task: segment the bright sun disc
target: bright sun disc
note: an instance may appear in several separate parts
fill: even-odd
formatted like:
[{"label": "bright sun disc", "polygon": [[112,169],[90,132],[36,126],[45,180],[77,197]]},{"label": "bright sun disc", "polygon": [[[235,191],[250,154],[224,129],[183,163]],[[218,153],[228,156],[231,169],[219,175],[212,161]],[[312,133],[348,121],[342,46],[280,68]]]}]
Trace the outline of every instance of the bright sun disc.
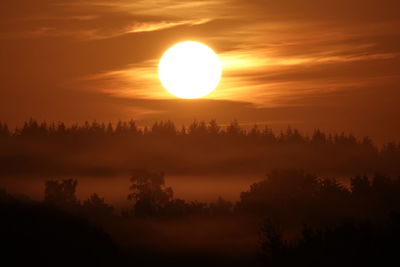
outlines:
[{"label": "bright sun disc", "polygon": [[222,72],[222,65],[216,53],[210,48],[202,43],[191,41],[184,41],[176,44],[170,48],[163,54],[158,67],[158,72],[160,80],[164,88],[173,95],[181,98],[190,99],[200,98],[208,94],[216,88],[221,78]]}]

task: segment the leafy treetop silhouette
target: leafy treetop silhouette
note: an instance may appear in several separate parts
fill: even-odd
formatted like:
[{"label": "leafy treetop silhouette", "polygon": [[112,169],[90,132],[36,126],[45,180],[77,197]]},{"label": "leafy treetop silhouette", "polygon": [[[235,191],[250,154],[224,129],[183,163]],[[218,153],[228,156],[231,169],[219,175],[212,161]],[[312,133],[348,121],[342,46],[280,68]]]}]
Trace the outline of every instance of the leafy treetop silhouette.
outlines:
[{"label": "leafy treetop silhouette", "polygon": [[143,169],[135,169],[131,178],[131,183],[130,190],[133,192],[128,195],[128,199],[135,202],[134,207],[135,214],[139,216],[147,216],[154,215],[158,213],[167,206],[168,203],[172,200],[173,194],[172,188],[165,186],[164,174]]}]

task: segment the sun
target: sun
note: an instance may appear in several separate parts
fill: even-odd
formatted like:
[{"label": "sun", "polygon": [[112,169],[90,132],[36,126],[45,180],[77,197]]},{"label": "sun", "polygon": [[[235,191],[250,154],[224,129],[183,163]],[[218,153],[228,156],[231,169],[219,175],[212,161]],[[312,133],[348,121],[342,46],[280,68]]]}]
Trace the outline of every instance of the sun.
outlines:
[{"label": "sun", "polygon": [[222,65],[216,53],[208,46],[199,42],[191,41],[184,41],[176,44],[169,48],[163,55],[159,63],[158,70],[159,78],[163,86],[168,92],[177,97],[187,99],[194,99],[206,96],[216,88],[221,79],[222,73]]}]

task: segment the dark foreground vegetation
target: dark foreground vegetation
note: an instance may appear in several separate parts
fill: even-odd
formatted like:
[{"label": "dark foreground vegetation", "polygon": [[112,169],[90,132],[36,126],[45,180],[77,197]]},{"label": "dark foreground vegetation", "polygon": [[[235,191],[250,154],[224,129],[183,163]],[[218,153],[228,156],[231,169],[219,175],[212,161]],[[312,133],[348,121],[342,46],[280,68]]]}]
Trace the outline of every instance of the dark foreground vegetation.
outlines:
[{"label": "dark foreground vegetation", "polygon": [[301,168],[328,175],[349,175],[370,173],[377,171],[392,175],[400,175],[400,143],[390,142],[379,148],[367,137],[359,139],[350,134],[330,134],[316,129],[309,137],[290,127],[285,131],[276,134],[268,127],[254,127],[248,130],[242,129],[236,121],[227,126],[221,127],[216,121],[204,122],[194,122],[186,127],[179,128],[171,121],[155,123],[152,127],[139,128],[134,121],[120,122],[115,125],[94,122],[81,125],[67,125],[63,123],[40,123],[31,119],[21,127],[11,131],[5,123],[0,123],[0,176],[13,175],[99,175],[128,174],[133,169],[151,167],[171,174],[206,174],[210,173],[235,174],[263,173],[274,168]]},{"label": "dark foreground vegetation", "polygon": [[166,187],[163,173],[138,168],[132,173],[129,198],[132,202],[132,207],[118,214],[101,196],[94,194],[86,200],[79,201],[75,195],[78,183],[75,179],[46,181],[43,202],[36,202],[22,196],[12,196],[4,190],[0,191],[0,205],[2,217],[0,222],[2,258],[17,266],[32,265],[51,266],[158,266],[162,265],[187,266],[383,266],[390,261],[393,266],[399,265],[400,260],[397,256],[400,246],[400,178],[377,174],[370,176],[356,176],[350,179],[350,187],[345,187],[334,179],[319,177],[298,169],[277,169],[269,172],[266,179],[252,185],[248,191],[241,193],[240,201],[233,203],[220,199],[213,203],[189,202],[174,197],[172,188]]}]

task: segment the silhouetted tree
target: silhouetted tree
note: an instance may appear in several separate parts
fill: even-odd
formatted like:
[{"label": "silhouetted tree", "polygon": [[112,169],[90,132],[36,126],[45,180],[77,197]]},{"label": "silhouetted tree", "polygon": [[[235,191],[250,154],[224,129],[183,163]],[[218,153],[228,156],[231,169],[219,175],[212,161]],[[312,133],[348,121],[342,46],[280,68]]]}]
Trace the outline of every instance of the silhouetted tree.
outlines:
[{"label": "silhouetted tree", "polygon": [[163,212],[163,209],[168,205],[171,200],[173,196],[173,190],[169,187],[165,187],[165,182],[163,173],[154,172],[143,169],[135,169],[131,178],[131,184],[130,188],[133,192],[128,195],[128,199],[135,202],[134,207],[134,212],[136,216],[151,216],[158,215]]},{"label": "silhouetted tree", "polygon": [[104,200],[104,198],[101,198],[98,194],[94,193],[88,199],[83,202],[83,207],[86,213],[88,213],[95,216],[102,217],[108,217],[112,215],[114,208],[110,205],[107,204]]},{"label": "silhouetted tree", "polygon": [[211,120],[208,125],[208,133],[212,136],[218,136],[216,135],[220,134],[221,128],[218,124],[216,120]]},{"label": "silhouetted tree", "polygon": [[266,179],[260,182],[251,185],[250,190],[246,192],[242,192],[240,196],[240,201],[237,208],[244,211],[260,214],[264,214],[267,212],[270,214],[277,214],[286,213],[290,214],[289,209],[296,207],[295,211],[308,207],[308,205],[316,195],[320,188],[318,180],[315,176],[308,174],[303,170],[295,169],[275,169],[268,174]]},{"label": "silhouetted tree", "polygon": [[46,181],[45,186],[45,193],[44,198],[45,202],[55,205],[60,206],[71,206],[78,205],[79,202],[76,196],[76,190],[78,183],[78,181],[74,179],[61,180],[63,181],[54,180]]}]

